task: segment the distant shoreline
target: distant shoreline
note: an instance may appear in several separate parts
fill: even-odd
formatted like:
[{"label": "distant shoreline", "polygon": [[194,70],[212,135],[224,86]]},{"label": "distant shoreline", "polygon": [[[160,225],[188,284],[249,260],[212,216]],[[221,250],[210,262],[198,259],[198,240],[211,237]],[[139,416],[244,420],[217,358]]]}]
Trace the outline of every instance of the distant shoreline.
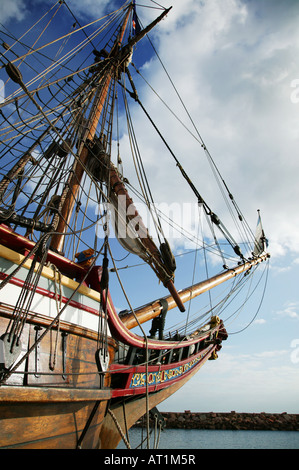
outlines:
[{"label": "distant shoreline", "polygon": [[[227,413],[223,412],[209,412],[205,413],[199,412],[192,412],[187,410],[184,412],[159,412],[159,416],[150,420],[151,425],[155,425],[155,421],[159,426],[159,421],[164,420],[163,424],[165,428],[180,429],[201,429],[224,430],[260,430],[299,431],[299,414],[289,414],[285,412],[281,413],[240,413],[233,411]],[[141,427],[145,425],[145,420],[140,419],[135,426]]]}]

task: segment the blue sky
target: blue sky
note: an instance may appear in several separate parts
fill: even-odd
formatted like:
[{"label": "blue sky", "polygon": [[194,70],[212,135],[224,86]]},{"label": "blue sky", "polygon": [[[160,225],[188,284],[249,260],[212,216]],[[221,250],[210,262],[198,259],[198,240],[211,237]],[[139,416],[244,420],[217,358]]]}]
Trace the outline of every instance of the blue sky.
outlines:
[{"label": "blue sky", "polygon": [[[298,30],[299,6],[298,1],[254,0],[212,0],[199,2],[195,0],[160,0],[165,7],[173,6],[171,12],[151,36],[160,56],[194,120],[209,150],[253,229],[256,223],[257,209],[261,210],[264,228],[269,239],[271,257],[267,290],[264,302],[255,321],[243,333],[230,335],[216,361],[211,361],[178,393],[159,406],[161,410],[226,411],[234,410],[239,411],[299,412],[299,298],[297,285],[299,274],[299,188],[298,184],[299,162],[298,154],[299,142],[299,34]],[[209,179],[205,177],[206,163],[204,155],[198,156],[198,149],[185,141],[185,134],[179,132],[176,123],[167,119],[162,108],[159,112],[159,124],[165,134],[172,134],[174,147],[183,160],[186,169],[193,177],[202,194],[208,195],[221,211],[221,205],[209,186]],[[19,22],[27,23],[51,2],[35,0],[2,0],[0,4],[1,22],[16,32]],[[186,119],[173,94],[169,94],[164,74],[156,60],[149,60],[148,50],[145,64],[138,45],[134,58],[143,68],[154,87]],[[155,160],[160,148],[155,147],[144,158],[153,165],[148,168],[154,192],[160,202],[172,202],[175,195],[166,193],[158,175],[168,173],[171,179],[174,169],[159,159],[159,168]],[[82,23],[101,15],[107,5],[118,5],[120,1],[70,0],[69,5]],[[139,7],[136,1],[142,23],[147,24],[158,12],[154,10]],[[153,114],[158,104],[143,86],[144,98],[147,107]],[[241,322],[229,325],[228,331],[232,333],[245,326],[253,311]],[[183,188],[179,196],[180,202],[189,201],[190,193]],[[151,138],[150,134],[143,137],[143,147],[148,149]],[[155,5],[149,0],[143,0],[140,4]],[[136,111],[141,128],[142,116]],[[141,293],[136,302],[143,303]]]}]

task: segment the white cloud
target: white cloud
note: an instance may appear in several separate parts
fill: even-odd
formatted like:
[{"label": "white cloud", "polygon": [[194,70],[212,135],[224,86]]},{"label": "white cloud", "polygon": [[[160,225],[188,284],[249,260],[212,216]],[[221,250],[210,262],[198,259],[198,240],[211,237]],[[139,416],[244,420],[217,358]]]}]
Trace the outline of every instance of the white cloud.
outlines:
[{"label": "white cloud", "polygon": [[286,356],[284,355],[289,354],[289,350],[274,350],[272,351],[265,351],[260,353],[256,353],[252,355],[255,357],[260,358],[276,358],[279,356]]},{"label": "white cloud", "polygon": [[176,410],[183,411],[187,406],[182,396],[188,396],[188,409],[195,411],[229,411],[234,410],[242,412],[281,412],[298,413],[298,398],[299,383],[298,366],[291,365],[291,351],[281,350],[267,351],[251,355],[247,354],[241,355],[228,353],[221,351],[217,360],[204,365],[200,372],[187,383],[180,391],[160,405],[160,409],[171,411]]},{"label": "white cloud", "polygon": [[266,320],[264,319],[258,319],[254,321],[253,324],[265,324],[266,322]]},{"label": "white cloud", "polygon": [[10,20],[19,21],[21,21],[24,17],[27,11],[26,8],[25,0],[1,0],[0,5],[0,21],[4,24]]},{"label": "white cloud", "polygon": [[299,319],[299,303],[297,302],[290,302],[286,304],[284,309],[276,312],[278,316],[279,315],[284,317],[288,317],[294,319]]},{"label": "white cloud", "polygon": [[111,0],[109,2],[101,0],[68,0],[67,3],[78,19],[83,20],[93,17],[94,18],[100,18],[104,14],[108,4],[109,4],[109,12],[115,10],[117,1]]},{"label": "white cloud", "polygon": [[[276,2],[272,2],[275,8],[269,8],[265,17],[265,4],[261,4],[262,10],[261,17],[257,17],[255,9],[259,4],[226,0],[221,2],[216,0],[207,2],[189,2],[192,14],[186,22],[178,2],[174,2],[174,24],[170,31],[165,27],[161,30],[159,51],[209,148],[230,188],[250,221],[254,223],[255,209],[261,208],[265,228],[270,240],[270,251],[273,256],[282,256],[290,250],[298,253],[299,239],[299,217],[296,205],[299,198],[299,191],[296,181],[299,168],[297,153],[299,135],[298,128],[298,107],[290,101],[290,82],[298,74],[295,58],[298,52],[299,37],[294,18],[298,19],[299,11],[294,2],[287,2],[281,21],[281,8]],[[179,148],[188,167],[196,184],[204,195],[210,196],[202,170],[202,161],[194,151],[183,142]],[[152,63],[153,78],[158,90],[161,77]],[[172,17],[173,11],[167,16]]]}]

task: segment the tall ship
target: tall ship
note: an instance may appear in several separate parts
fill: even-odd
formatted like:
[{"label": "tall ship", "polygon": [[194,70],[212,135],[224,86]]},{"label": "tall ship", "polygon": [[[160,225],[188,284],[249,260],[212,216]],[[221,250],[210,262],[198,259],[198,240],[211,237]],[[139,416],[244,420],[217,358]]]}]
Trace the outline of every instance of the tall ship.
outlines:
[{"label": "tall ship", "polygon": [[[59,0],[18,38],[4,28],[1,32],[1,78],[6,90],[0,105],[1,170],[0,175],[0,447],[24,449],[114,449],[123,440],[129,448],[128,430],[144,415],[148,437],[150,414],[158,415],[157,406],[190,380],[208,360],[216,360],[226,336],[225,319],[238,314],[255,289],[255,276],[261,266],[264,274],[268,265],[267,244],[260,221],[256,230],[251,230],[202,139],[194,129],[188,135],[208,159],[227,205],[227,218],[216,214],[200,188],[199,168],[187,172],[188,143],[184,141],[185,153],[178,154],[171,145],[174,135],[167,136],[155,121],[154,108],[143,102],[142,93],[149,85],[144,77],[149,59],[150,33],[166,26],[171,10],[151,2],[158,9],[156,18],[143,27],[139,7],[131,0],[99,19],[83,25],[77,19],[66,1]],[[154,199],[158,188],[178,202],[184,185],[195,208],[192,231],[163,212]],[[174,111],[165,102],[165,108],[174,116]],[[238,309],[232,306],[240,294]],[[163,100],[154,92],[152,100]],[[200,277],[195,275],[198,261]],[[184,123],[176,116],[179,125]]]}]

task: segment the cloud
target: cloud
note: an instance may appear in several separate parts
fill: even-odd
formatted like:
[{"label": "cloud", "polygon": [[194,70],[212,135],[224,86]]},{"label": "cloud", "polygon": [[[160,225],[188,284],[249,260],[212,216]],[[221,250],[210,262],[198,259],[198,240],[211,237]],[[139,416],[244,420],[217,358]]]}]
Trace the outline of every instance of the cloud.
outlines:
[{"label": "cloud", "polygon": [[[291,81],[298,76],[296,61],[299,44],[299,36],[296,25],[299,14],[298,3],[286,2],[283,7],[277,2],[268,3],[212,0],[208,2],[189,2],[184,10],[182,2],[173,1],[173,8],[165,21],[155,34],[158,39],[159,53],[201,133],[224,178],[250,223],[254,227],[257,208],[261,209],[266,232],[270,241],[269,249],[273,257],[281,257],[290,252],[299,253],[299,216],[296,206],[299,196],[299,189],[296,181],[299,169],[297,153],[299,135],[298,128],[298,105],[291,102]],[[182,160],[200,193],[215,205],[219,204],[210,188],[210,181],[205,168],[205,156],[196,145],[187,144],[185,136],[177,132],[176,124],[161,111],[159,122],[165,134],[173,129],[173,147]],[[153,85],[165,99],[173,97],[168,92],[157,62],[151,61],[147,67]],[[154,100],[149,108],[153,111],[159,105]],[[172,173],[171,164],[168,160],[168,171]],[[166,167],[160,162],[162,172]],[[178,109],[172,100],[173,109]]]},{"label": "cloud", "polygon": [[253,324],[265,324],[266,322],[266,320],[264,319],[258,319],[254,321]]},{"label": "cloud", "polygon": [[265,351],[260,353],[256,353],[252,355],[255,357],[260,358],[276,358],[279,356],[286,356],[284,355],[289,354],[289,350],[274,350],[272,351]]},{"label": "cloud", "polygon": [[1,0],[0,5],[0,19],[1,23],[5,24],[11,20],[17,21],[21,21],[25,16],[28,11],[26,8],[25,1],[23,0]]},{"label": "cloud", "polygon": [[194,377],[179,391],[160,405],[160,410],[171,411],[176,410],[183,411],[186,407],[183,397],[188,396],[188,409],[195,411],[229,411],[234,410],[242,412],[281,412],[298,413],[298,393],[299,385],[298,366],[291,364],[291,351],[283,350],[271,350],[258,353],[238,355],[221,351],[217,360],[204,365],[198,374]]},{"label": "cloud", "polygon": [[107,12],[107,7],[109,4],[109,12],[117,8],[117,1],[111,0],[109,2],[101,0],[68,0],[67,3],[75,15],[81,20],[85,20],[91,18],[99,18]]},{"label": "cloud", "polygon": [[299,303],[297,302],[290,302],[286,304],[284,309],[282,310],[277,311],[276,314],[280,316],[287,317],[294,319],[299,319]]}]

